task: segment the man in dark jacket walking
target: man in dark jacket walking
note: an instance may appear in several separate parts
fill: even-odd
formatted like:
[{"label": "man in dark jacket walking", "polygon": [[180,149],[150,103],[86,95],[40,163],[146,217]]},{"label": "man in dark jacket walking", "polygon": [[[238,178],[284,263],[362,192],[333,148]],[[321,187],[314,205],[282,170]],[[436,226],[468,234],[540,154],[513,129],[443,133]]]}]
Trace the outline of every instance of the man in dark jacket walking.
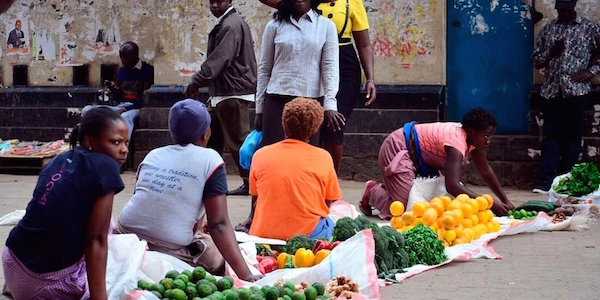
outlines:
[{"label": "man in dark jacket walking", "polygon": [[257,73],[257,68],[251,33],[248,25],[232,6],[232,0],[210,0],[210,9],[213,15],[217,17],[218,23],[209,34],[207,57],[200,69],[193,77],[186,91],[187,94],[195,94],[200,87],[208,87],[210,99],[211,127],[212,135],[207,146],[222,154],[225,144],[231,152],[243,181],[243,185],[233,191],[229,191],[227,195],[248,195],[248,170],[244,170],[239,163],[239,150],[249,132],[249,122],[248,107],[250,103],[255,101]]}]

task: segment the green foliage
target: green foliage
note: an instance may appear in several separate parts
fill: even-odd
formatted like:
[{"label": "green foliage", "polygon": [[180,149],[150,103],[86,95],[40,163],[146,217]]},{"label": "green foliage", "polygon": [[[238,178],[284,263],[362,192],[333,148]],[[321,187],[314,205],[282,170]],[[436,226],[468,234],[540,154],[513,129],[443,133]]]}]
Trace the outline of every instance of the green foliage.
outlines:
[{"label": "green foliage", "polygon": [[406,250],[409,255],[411,265],[419,264],[430,265],[436,265],[445,261],[447,257],[444,252],[444,247],[441,240],[439,240],[437,234],[428,227],[421,224],[419,224],[405,233],[404,238],[405,236]]},{"label": "green foliage", "polygon": [[558,182],[552,189],[558,193],[576,197],[587,195],[597,190],[600,186],[600,172],[597,165],[593,163],[582,163],[575,165],[570,173],[570,176],[567,176]]}]

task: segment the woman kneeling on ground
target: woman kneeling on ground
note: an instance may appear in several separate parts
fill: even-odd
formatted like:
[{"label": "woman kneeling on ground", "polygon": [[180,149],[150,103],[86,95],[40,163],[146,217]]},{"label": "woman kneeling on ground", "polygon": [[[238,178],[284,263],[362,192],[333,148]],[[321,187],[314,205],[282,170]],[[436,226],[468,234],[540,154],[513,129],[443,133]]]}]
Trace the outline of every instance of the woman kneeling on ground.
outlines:
[{"label": "woman kneeling on ground", "polygon": [[125,162],[128,153],[127,142],[128,131],[125,121],[110,108],[99,107],[90,110],[71,134],[71,151],[58,155],[41,171],[32,198],[27,207],[24,217],[9,234],[2,256],[2,262],[6,287],[14,299],[107,299],[106,285],[107,239],[114,195],[123,190],[124,186],[119,173],[120,166]]},{"label": "woman kneeling on ground", "polygon": [[308,144],[312,137],[316,134],[324,119],[324,109],[315,99],[297,98],[285,104],[282,115],[282,125],[286,136],[285,140],[261,148],[254,155],[251,166],[249,182],[253,203],[249,224],[251,221],[250,234],[256,236],[286,240],[298,234],[308,235],[312,238],[331,238],[334,222],[328,218],[330,204],[342,196],[331,156],[325,150]]},{"label": "woman kneeling on ground", "polygon": [[[228,216],[226,195],[227,189],[226,173],[223,160],[217,152],[205,147],[211,135],[210,126],[211,118],[204,104],[191,99],[178,101],[170,110],[168,122],[172,140],[175,144],[152,150],[139,166],[134,194],[122,210],[115,233],[133,233],[148,242],[149,249],[174,256],[194,266],[202,266],[214,274],[224,274],[224,259],[230,264],[240,279],[253,282],[260,277],[251,274],[242,257]],[[211,235],[200,233],[205,215],[207,216],[207,226]]]},{"label": "woman kneeling on ground", "polygon": [[497,215],[506,215],[508,210],[515,209],[503,191],[494,172],[487,161],[486,150],[489,146],[496,127],[495,117],[490,113],[482,109],[478,108],[470,111],[464,116],[461,123],[450,122],[422,124],[408,123],[403,127],[391,133],[384,141],[379,153],[378,163],[384,182],[378,185],[374,180],[367,181],[360,205],[361,211],[366,215],[371,215],[371,210],[374,206],[379,212],[379,216],[383,219],[392,218],[389,209],[391,203],[396,200],[402,201],[406,205],[416,175],[424,177],[431,177],[439,175],[439,171],[445,172],[445,184],[447,192],[454,196],[461,194],[466,194],[473,198],[479,195],[460,183],[462,165],[466,163],[469,152],[479,173],[492,191],[496,194],[500,201],[495,201],[491,209]]}]

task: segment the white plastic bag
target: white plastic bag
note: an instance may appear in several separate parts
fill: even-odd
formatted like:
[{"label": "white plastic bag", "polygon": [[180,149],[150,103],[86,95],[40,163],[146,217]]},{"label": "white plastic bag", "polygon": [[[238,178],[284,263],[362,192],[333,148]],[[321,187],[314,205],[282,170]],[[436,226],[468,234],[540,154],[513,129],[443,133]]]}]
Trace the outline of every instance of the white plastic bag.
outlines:
[{"label": "white plastic bag", "polygon": [[576,197],[558,193],[553,188],[563,179],[571,176],[570,173],[565,173],[567,174],[560,175],[554,178],[549,192],[549,196],[548,201],[553,202],[560,204],[589,204],[600,205],[600,187],[595,191],[587,195]]},{"label": "white plastic bag", "polygon": [[412,207],[415,202],[428,202],[430,199],[444,195],[448,195],[445,186],[445,176],[436,176],[438,177],[428,178],[418,177],[414,180],[413,185],[410,191],[407,205],[406,212],[412,210]]},{"label": "white plastic bag", "polygon": [[[379,298],[379,287],[377,273],[374,260],[375,249],[372,231],[370,229],[361,231],[332,250],[329,256],[318,265],[308,268],[280,269],[267,274],[260,280],[252,284],[248,283],[242,283],[247,286],[254,285],[262,286],[275,284],[279,279],[288,280],[298,284],[303,281],[309,283],[319,282],[324,284],[336,276],[342,275],[347,277],[358,283],[361,294],[367,296],[371,299],[375,299]],[[256,250],[252,251],[253,245],[246,245],[247,251],[242,250],[242,254],[247,262],[251,261],[256,259],[248,256],[256,254]],[[235,274],[231,274],[231,268],[227,267],[228,271],[239,283]]]}]

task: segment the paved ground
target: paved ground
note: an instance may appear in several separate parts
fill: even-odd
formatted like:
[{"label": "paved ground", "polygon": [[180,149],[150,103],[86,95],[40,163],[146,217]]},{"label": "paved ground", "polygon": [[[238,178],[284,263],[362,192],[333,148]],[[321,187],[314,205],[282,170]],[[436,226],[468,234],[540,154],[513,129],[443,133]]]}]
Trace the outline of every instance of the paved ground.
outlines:
[{"label": "paved ground", "polygon": [[[502,237],[490,244],[504,258],[500,260],[479,259],[451,264],[413,277],[400,284],[382,288],[381,299],[596,299],[600,286],[598,271],[600,267],[600,225],[595,225],[589,230],[578,232],[544,232],[506,237]],[[0,174],[0,216],[18,209],[24,209],[29,200],[37,178],[36,176],[21,176]],[[249,209],[249,197],[229,197],[228,202],[229,212],[232,222],[237,223],[245,217]],[[116,197],[113,212],[115,218],[119,212],[132,193],[135,177],[135,173],[127,172],[122,175],[127,188]],[[357,204],[363,187],[361,182],[342,181],[341,185],[346,201]],[[533,199],[541,199],[545,197],[525,191],[506,189],[510,199],[517,204]],[[0,226],[0,240],[4,242],[11,228]],[[237,187],[241,182],[238,178],[229,176],[230,187]],[[475,187],[478,191],[487,192],[485,188]],[[0,285],[4,276],[0,273]]]}]

